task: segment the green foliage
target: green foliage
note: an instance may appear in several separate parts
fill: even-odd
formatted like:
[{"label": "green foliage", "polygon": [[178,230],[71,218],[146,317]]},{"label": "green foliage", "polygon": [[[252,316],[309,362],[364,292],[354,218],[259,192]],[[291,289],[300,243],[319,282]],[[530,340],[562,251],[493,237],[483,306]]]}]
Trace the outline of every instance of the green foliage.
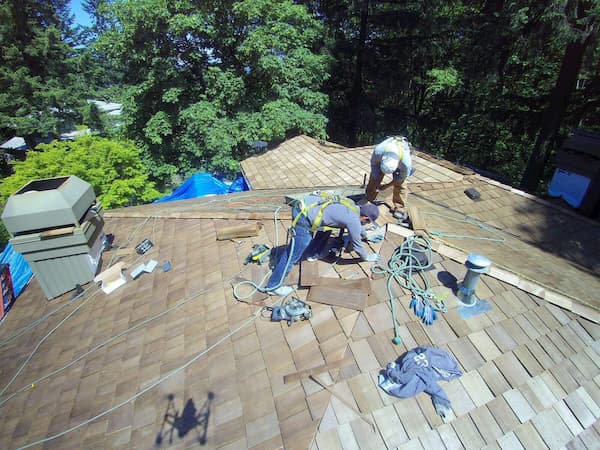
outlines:
[{"label": "green foliage", "polygon": [[427,82],[426,89],[429,94],[433,96],[440,92],[456,87],[459,83],[459,79],[457,71],[453,68],[448,68],[442,69],[434,68],[427,71]]},{"label": "green foliage", "polygon": [[307,133],[320,137],[325,137],[327,95],[319,91],[328,76],[328,58],[318,51],[323,27],[305,8],[287,0],[247,0],[236,2],[204,2],[194,1],[170,2],[159,0],[132,0],[113,3],[109,13],[117,20],[116,25],[103,33],[96,47],[99,52],[108,55],[124,69],[125,77],[131,84],[124,100],[124,127],[126,135],[142,147],[154,177],[167,180],[176,170],[185,173],[202,169],[234,173],[239,169],[238,162],[250,153],[247,141],[259,139],[269,141],[281,140],[291,133]]},{"label": "green foliage", "polygon": [[58,134],[73,123],[78,121],[77,106],[81,105],[81,93],[76,87],[76,75],[71,64],[70,56],[72,51],[71,41],[72,35],[66,0],[45,1],[23,0],[23,1],[0,2],[0,45],[2,52],[0,59],[0,129],[4,135],[21,135],[31,143],[33,139]]},{"label": "green foliage", "polygon": [[[94,19],[91,28],[73,30],[65,0],[0,2],[0,137],[8,139],[16,133],[25,137],[30,145],[38,138],[56,135],[75,124],[85,123],[100,134],[128,138],[141,150],[139,157],[154,180],[163,186],[174,177],[203,169],[232,173],[239,170],[238,162],[253,152],[247,142],[259,139],[273,143],[303,133],[349,145],[371,145],[386,135],[404,133],[417,146],[454,161],[495,172],[510,182],[518,181],[544,124],[543,113],[554,108],[559,123],[546,132],[545,158],[550,156],[554,145],[572,129],[578,127],[600,131],[600,50],[597,27],[600,14],[600,3],[587,0],[484,2],[446,0],[390,2],[342,0],[178,0],[84,0],[84,6]],[[573,86],[561,87],[569,101],[562,112],[551,101],[567,47],[586,37],[586,51]],[[90,98],[117,101],[124,104],[124,115],[115,122],[84,101]],[[115,197],[127,197],[127,186],[114,185]],[[52,161],[43,161],[49,172],[57,169]]]},{"label": "green foliage", "polygon": [[168,115],[163,111],[159,111],[150,118],[147,123],[144,129],[144,133],[148,140],[153,144],[163,144],[163,137],[171,135],[173,131],[170,123]]},{"label": "green foliage", "polygon": [[32,180],[62,176],[74,175],[90,183],[99,199],[107,209],[126,206],[134,196],[142,202],[151,202],[161,195],[148,180],[148,175],[139,156],[140,152],[132,143],[115,141],[104,138],[85,136],[70,142],[55,141],[49,144],[40,144],[35,151],[30,152],[26,160],[15,162],[14,167],[15,173],[0,182],[0,203],[4,204],[10,195]]},{"label": "green foliage", "polygon": [[[362,145],[372,144],[387,134],[406,133],[415,145],[449,159],[498,173],[507,181],[516,183],[520,178],[542,123],[542,113],[549,103],[550,94],[558,75],[565,47],[576,35],[569,24],[568,9],[581,10],[580,5],[595,3],[579,0],[559,1],[469,2],[461,0],[446,1],[364,2],[331,0],[320,2],[308,2],[324,16],[335,61],[332,72],[336,75],[327,86],[331,101],[328,132],[334,142]],[[578,90],[574,90],[571,105],[564,118],[563,130],[583,126],[593,129],[600,103],[598,94],[600,61],[597,40],[587,56]],[[593,15],[591,10],[586,19],[588,29]]]}]

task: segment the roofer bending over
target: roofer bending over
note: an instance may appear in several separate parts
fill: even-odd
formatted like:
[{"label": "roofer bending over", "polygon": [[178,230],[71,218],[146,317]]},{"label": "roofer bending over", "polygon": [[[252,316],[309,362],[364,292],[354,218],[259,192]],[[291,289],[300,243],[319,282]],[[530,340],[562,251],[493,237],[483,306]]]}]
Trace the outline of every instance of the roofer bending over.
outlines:
[{"label": "roofer bending over", "polygon": [[309,255],[320,253],[326,244],[333,229],[347,229],[349,237],[354,249],[364,261],[377,262],[381,257],[376,253],[367,253],[361,240],[362,226],[376,221],[379,215],[378,207],[370,203],[358,206],[350,199],[326,192],[310,194],[292,208],[292,227],[290,232],[294,238],[281,255],[265,288],[271,294],[285,296],[292,292],[293,288],[283,285],[285,279],[291,270],[294,264],[298,263],[304,254]]},{"label": "roofer bending over", "polygon": [[[406,219],[406,213],[405,211],[408,192],[405,185],[406,178],[411,174],[412,168],[410,145],[408,141],[405,137],[399,136],[388,138],[376,146],[371,157],[371,169],[369,181],[366,188],[366,196],[368,201],[372,202],[376,199],[378,192],[387,188],[393,184],[393,202],[394,208],[392,212],[395,218],[400,219]],[[392,173],[392,181],[384,185],[381,185],[384,176]]]}]

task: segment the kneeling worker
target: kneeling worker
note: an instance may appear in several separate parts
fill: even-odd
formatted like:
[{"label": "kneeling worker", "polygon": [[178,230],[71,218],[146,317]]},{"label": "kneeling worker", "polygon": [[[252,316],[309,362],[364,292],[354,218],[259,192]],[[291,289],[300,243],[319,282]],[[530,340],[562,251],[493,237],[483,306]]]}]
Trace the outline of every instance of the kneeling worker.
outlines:
[{"label": "kneeling worker", "polygon": [[313,255],[320,252],[325,245],[333,229],[348,229],[349,240],[353,245],[354,250],[359,254],[362,260],[376,262],[382,257],[376,253],[367,253],[361,240],[362,226],[376,221],[379,215],[379,210],[377,206],[370,203],[358,206],[351,199],[328,193],[315,193],[307,196],[292,209],[292,227],[290,231],[293,237],[280,258],[265,288],[268,293],[281,296],[289,295],[293,291],[292,287],[282,285],[285,279],[291,270],[293,265],[299,262],[304,254]]},{"label": "kneeling worker", "polygon": [[[405,182],[412,169],[412,162],[409,141],[404,137],[400,136],[388,138],[376,146],[371,157],[371,169],[369,181],[366,188],[366,197],[369,202],[373,202],[376,198],[379,191],[385,189],[393,183],[393,197],[392,197],[394,208],[392,212],[395,218],[403,220],[406,216],[405,211],[407,196],[407,190],[405,186]],[[385,185],[381,185],[384,176],[391,174],[393,179],[391,182]]]}]

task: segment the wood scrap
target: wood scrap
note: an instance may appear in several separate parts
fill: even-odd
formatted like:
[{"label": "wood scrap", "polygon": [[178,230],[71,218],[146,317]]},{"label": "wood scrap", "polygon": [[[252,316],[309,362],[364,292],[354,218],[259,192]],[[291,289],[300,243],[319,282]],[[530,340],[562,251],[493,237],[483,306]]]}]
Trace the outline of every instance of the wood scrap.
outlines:
[{"label": "wood scrap", "polygon": [[69,227],[65,227],[57,229],[50,230],[44,231],[40,233],[40,238],[42,239],[46,239],[73,234],[75,230],[75,227],[71,226]]},{"label": "wood scrap", "polygon": [[217,230],[217,240],[230,240],[228,239],[247,237],[258,236],[261,226],[259,222],[255,222],[253,223],[248,223],[226,227],[221,229]]},{"label": "wood scrap", "polygon": [[[144,209],[137,211],[131,209],[136,207],[131,207],[120,210],[104,211],[104,218],[145,218],[150,217],[164,219],[207,219],[211,220],[218,219],[241,220],[273,220],[273,212],[257,212],[235,211],[228,211],[215,209],[205,210],[204,211],[190,210],[175,211],[165,210],[155,212]],[[278,212],[278,219],[283,220],[288,220],[292,218],[291,212],[283,211]]]},{"label": "wood scrap", "polygon": [[365,277],[361,278],[351,279],[344,279],[324,277],[318,277],[317,281],[314,285],[336,286],[344,288],[358,289],[364,291],[369,295],[371,294],[371,286],[370,279]]},{"label": "wood scrap", "polygon": [[301,280],[301,286],[311,286],[319,284],[319,280],[318,261],[311,261],[313,262],[306,261],[302,261],[300,270]]},{"label": "wood scrap", "polygon": [[114,255],[117,257],[123,257],[130,256],[134,251],[134,249],[132,248],[118,248],[117,250],[116,248]]},{"label": "wood scrap", "polygon": [[387,230],[395,234],[402,236],[402,237],[406,238],[415,234],[414,231],[396,224],[389,223],[388,225],[387,223]]},{"label": "wood scrap", "polygon": [[354,363],[353,357],[349,356],[340,360],[331,362],[332,363],[317,366],[307,369],[301,370],[297,372],[284,375],[283,380],[285,384],[300,380],[302,378],[306,378],[323,372],[337,369],[348,366]]},{"label": "wood scrap", "polygon": [[417,235],[427,235],[427,226],[422,214],[419,209],[415,206],[411,206],[407,207],[408,216],[409,215],[413,230]]},{"label": "wood scrap", "polygon": [[[309,301],[335,306],[340,306],[361,311],[366,307],[368,292],[363,289],[357,289],[354,287],[344,287],[337,285],[317,285],[311,287],[307,299]],[[344,280],[338,280],[343,282]]]}]

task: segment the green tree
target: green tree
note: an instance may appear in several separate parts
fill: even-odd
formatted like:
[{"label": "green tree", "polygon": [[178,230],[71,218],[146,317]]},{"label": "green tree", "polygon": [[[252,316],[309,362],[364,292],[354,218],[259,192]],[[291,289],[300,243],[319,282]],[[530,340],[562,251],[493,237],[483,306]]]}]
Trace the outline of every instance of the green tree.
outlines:
[{"label": "green tree", "polygon": [[144,203],[150,202],[158,198],[160,194],[148,179],[148,174],[140,156],[140,151],[132,143],[110,140],[105,138],[86,136],[72,141],[55,141],[49,144],[40,144],[35,151],[31,151],[25,161],[14,162],[14,174],[0,181],[0,203],[4,204],[10,195],[32,180],[63,176],[74,175],[90,183],[96,195],[107,209],[120,207],[128,205],[133,197]]},{"label": "green tree", "polygon": [[237,160],[248,154],[247,141],[259,139],[269,141],[280,140],[291,134],[307,133],[320,137],[325,137],[327,96],[319,91],[328,74],[327,57],[319,52],[323,30],[321,24],[302,6],[294,5],[290,0],[198,1],[132,0],[112,3],[109,8],[117,22],[100,37],[98,51],[111,57],[125,72],[124,78],[129,84],[124,104],[124,127],[128,136],[144,149],[155,176],[163,178],[177,171],[184,172],[201,169],[235,172],[238,168]]},{"label": "green tree", "polygon": [[[335,75],[326,86],[330,99],[328,132],[332,140],[349,145],[370,145],[388,134],[405,133],[415,145],[451,160],[499,174],[507,182],[518,183],[542,124],[547,123],[542,114],[549,106],[555,79],[560,70],[564,52],[575,35],[565,24],[567,16],[593,1],[549,0],[542,2],[531,0],[473,2],[465,0],[447,0],[391,2],[384,0],[308,0],[304,1],[327,25],[327,42],[334,59],[332,71]],[[600,107],[600,62],[598,45],[589,44],[583,57],[582,74],[570,80],[578,86],[565,110],[560,134],[554,134],[553,142],[559,141],[566,127],[594,126],[594,113]],[[578,25],[584,29],[595,14],[591,13]]]},{"label": "green tree", "polygon": [[8,137],[17,134],[23,136],[32,148],[37,138],[55,136],[78,120],[77,106],[81,103],[81,98],[74,88],[73,71],[69,60],[73,47],[73,38],[67,0],[13,0],[0,2],[0,105],[0,134]]}]

